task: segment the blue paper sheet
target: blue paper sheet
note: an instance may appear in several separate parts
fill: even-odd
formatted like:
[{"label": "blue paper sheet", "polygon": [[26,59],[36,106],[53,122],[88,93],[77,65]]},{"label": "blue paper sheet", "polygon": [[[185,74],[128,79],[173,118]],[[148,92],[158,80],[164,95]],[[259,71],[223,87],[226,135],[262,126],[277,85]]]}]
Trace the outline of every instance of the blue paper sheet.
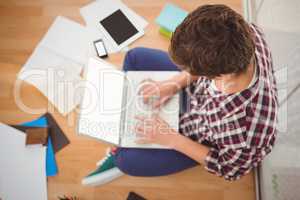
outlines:
[{"label": "blue paper sheet", "polygon": [[[56,162],[52,144],[51,137],[48,137],[48,141],[46,155],[46,175],[49,176],[55,176],[58,172],[57,164]],[[21,124],[21,125],[25,126],[38,127],[47,127],[48,125],[47,118],[45,117],[41,117],[37,119],[32,121]]]},{"label": "blue paper sheet", "polygon": [[48,137],[48,143],[46,155],[46,172],[47,176],[53,176],[57,175],[58,171],[57,164],[56,165],[55,155],[53,149],[52,140],[51,142],[51,137]]},{"label": "blue paper sheet", "polygon": [[168,3],[163,9],[160,14],[155,20],[158,25],[169,31],[173,33],[178,25],[183,21],[188,14],[188,12],[172,4]]},{"label": "blue paper sheet", "polygon": [[25,126],[40,127],[47,127],[48,125],[46,117],[41,117],[37,119],[32,121],[21,124],[21,125]]}]

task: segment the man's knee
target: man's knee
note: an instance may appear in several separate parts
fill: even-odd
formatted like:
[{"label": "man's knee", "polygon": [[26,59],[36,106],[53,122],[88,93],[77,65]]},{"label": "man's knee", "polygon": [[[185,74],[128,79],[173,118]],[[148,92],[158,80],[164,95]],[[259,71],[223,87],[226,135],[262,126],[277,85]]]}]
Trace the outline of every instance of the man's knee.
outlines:
[{"label": "man's knee", "polygon": [[145,50],[145,48],[141,47],[136,47],[132,49],[131,49],[126,53],[124,62],[123,69],[124,71],[137,70],[136,65],[137,65],[136,61],[138,56],[139,57]]},{"label": "man's knee", "polygon": [[136,161],[138,159],[131,158],[133,157],[129,154],[131,153],[126,150],[128,149],[118,149],[118,151],[115,156],[115,165],[124,173],[128,175],[135,176],[140,176],[140,175],[136,169],[136,168],[138,164]]}]

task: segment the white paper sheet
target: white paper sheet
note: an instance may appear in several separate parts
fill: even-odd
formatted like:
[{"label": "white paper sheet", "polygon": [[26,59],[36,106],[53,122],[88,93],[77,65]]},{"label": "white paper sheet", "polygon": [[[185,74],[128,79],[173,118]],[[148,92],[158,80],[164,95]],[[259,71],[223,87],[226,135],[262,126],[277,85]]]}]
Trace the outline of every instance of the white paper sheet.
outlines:
[{"label": "white paper sheet", "polygon": [[112,65],[100,59],[94,58],[90,58],[86,71],[86,87],[84,92],[83,101],[82,100],[78,128],[78,133],[86,135],[109,142],[115,144],[119,144],[119,139],[122,105],[122,101],[124,82],[124,73],[117,69]]},{"label": "white paper sheet", "polygon": [[19,74],[18,78],[27,82],[39,89],[42,94],[47,97],[49,101],[57,108],[60,113],[64,115],[71,111],[79,104],[80,100],[81,90],[78,86],[80,86],[82,79],[81,81],[80,73],[81,67],[76,64],[76,63],[55,54],[53,52],[46,48],[39,46],[33,53],[24,66]]},{"label": "white paper sheet", "polygon": [[[102,38],[106,46],[108,53],[114,53],[118,51],[116,48],[114,48],[110,41],[105,37],[104,37],[99,28],[99,21],[115,11],[119,9],[121,9],[126,16],[131,20],[138,29],[143,29],[148,25],[147,21],[125,5],[124,3],[119,0],[99,0],[91,3],[85,6],[80,9],[80,12],[84,19],[86,23],[88,32],[92,35],[90,38],[92,40],[90,43],[91,45],[93,40],[94,41]],[[96,55],[96,54],[93,47],[91,47],[90,50],[91,55]]]},{"label": "white paper sheet", "polygon": [[51,27],[25,64],[19,74],[18,78],[27,82],[39,89],[58,110],[61,114],[65,115],[75,108],[79,104],[81,92],[80,87],[81,81],[80,74],[83,67],[87,61],[89,45],[88,42],[88,34],[84,27],[66,18],[58,16]]},{"label": "white paper sheet", "polygon": [[59,15],[55,20],[46,34],[41,41],[39,45],[46,47],[56,53],[81,65],[86,64],[88,59],[88,34],[84,26],[66,18]]},{"label": "white paper sheet", "polygon": [[25,148],[25,134],[13,128],[6,125],[0,123],[0,193],[0,199],[7,200],[27,199],[34,200],[47,200],[47,187],[45,165],[46,148],[41,146]]}]

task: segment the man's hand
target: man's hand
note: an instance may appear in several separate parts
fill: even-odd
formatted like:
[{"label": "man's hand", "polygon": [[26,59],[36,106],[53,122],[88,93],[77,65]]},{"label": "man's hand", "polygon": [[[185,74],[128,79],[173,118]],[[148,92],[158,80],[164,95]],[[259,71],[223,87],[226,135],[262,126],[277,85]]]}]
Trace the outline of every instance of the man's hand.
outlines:
[{"label": "man's hand", "polygon": [[184,154],[202,164],[205,164],[205,159],[211,148],[192,140],[189,138],[180,134],[174,130],[163,120],[157,116],[153,116],[151,119],[140,116],[135,116],[140,123],[136,127],[136,132],[139,138],[135,143],[142,144],[157,144],[162,145],[180,152]]},{"label": "man's hand", "polygon": [[169,147],[173,146],[172,145],[173,139],[179,134],[174,130],[162,119],[158,116],[154,115],[150,118],[146,118],[142,116],[135,116],[138,121],[137,125],[135,128],[136,133],[139,138],[136,142],[136,143],[141,144],[149,144],[153,143]]},{"label": "man's hand", "polygon": [[139,92],[143,97],[144,103],[147,104],[151,105],[153,108],[157,108],[161,106],[166,103],[169,99],[179,91],[181,87],[174,81],[169,80],[165,81],[159,81],[159,82],[148,79],[142,82],[141,85]]}]

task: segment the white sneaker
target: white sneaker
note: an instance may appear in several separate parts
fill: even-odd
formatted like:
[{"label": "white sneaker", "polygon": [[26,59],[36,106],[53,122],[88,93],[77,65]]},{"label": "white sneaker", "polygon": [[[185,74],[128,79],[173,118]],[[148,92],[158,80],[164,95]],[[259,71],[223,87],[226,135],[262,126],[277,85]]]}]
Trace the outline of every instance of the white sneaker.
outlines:
[{"label": "white sneaker", "polygon": [[102,185],[106,183],[110,182],[118,178],[124,174],[124,173],[119,170],[115,165],[114,163],[114,159],[113,155],[110,150],[111,149],[108,149],[105,157],[98,162],[97,164],[98,168],[93,172],[91,173],[82,180],[82,185],[93,186],[97,186]]}]

